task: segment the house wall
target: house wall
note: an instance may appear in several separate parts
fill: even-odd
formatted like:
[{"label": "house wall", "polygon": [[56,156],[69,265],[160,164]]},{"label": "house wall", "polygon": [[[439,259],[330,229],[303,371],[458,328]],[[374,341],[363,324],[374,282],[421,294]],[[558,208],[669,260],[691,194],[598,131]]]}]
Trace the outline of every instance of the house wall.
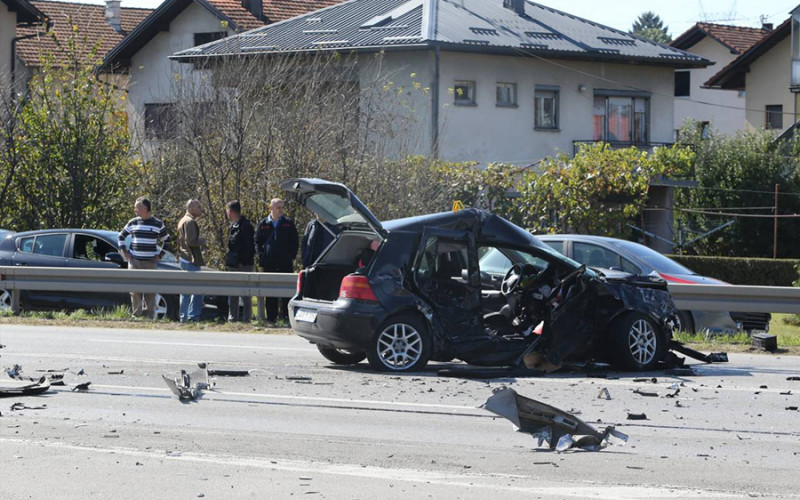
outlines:
[{"label": "house wall", "polygon": [[[737,91],[701,88],[702,85],[729,63],[737,56],[722,44],[710,37],[705,37],[700,42],[689,48],[688,52],[701,56],[716,64],[703,68],[690,69],[690,97],[675,97],[675,119],[674,126],[676,130],[681,128],[687,119],[695,120],[699,122],[709,121],[712,128],[723,134],[730,135],[746,127],[745,104],[746,98]],[[711,104],[703,104],[697,101],[707,102]]]},{"label": "house wall", "polygon": [[782,132],[789,128],[795,121],[795,117],[791,114],[795,112],[795,97],[789,90],[791,79],[791,37],[787,37],[770,50],[754,61],[750,66],[750,71],[746,74],[747,104],[747,123],[755,128],[764,128],[766,123],[766,114],[765,110],[767,105],[782,105],[784,111]]},{"label": "house wall", "polygon": [[[194,33],[224,31],[219,19],[204,8],[194,3],[188,7],[169,24],[169,31],[162,31],[132,57],[128,87],[129,124],[135,146],[143,142],[145,104],[154,103],[170,103],[175,101],[175,94],[178,84],[199,83],[207,72],[194,70],[192,64],[183,64],[169,59],[170,55],[194,46]],[[232,35],[232,30],[227,31]]]},{"label": "house wall", "polygon": [[5,3],[0,2],[0,89],[6,89],[10,82],[11,58],[11,51],[12,41],[16,34],[16,13],[9,11]]},{"label": "house wall", "polygon": [[[593,139],[593,99],[595,89],[631,90],[631,88],[650,90],[649,142],[671,142],[673,138],[674,113],[673,68],[652,66],[554,60],[550,62],[526,57],[496,56],[455,52],[443,52],[441,58],[440,158],[453,161],[506,162],[527,166],[558,152],[573,154],[573,141]],[[559,131],[534,130],[534,89],[536,85],[558,86],[560,90]],[[454,106],[453,85],[456,80],[476,81],[476,106]],[[517,83],[518,108],[495,107],[496,82]],[[587,87],[583,92],[578,89],[580,85]]]}]

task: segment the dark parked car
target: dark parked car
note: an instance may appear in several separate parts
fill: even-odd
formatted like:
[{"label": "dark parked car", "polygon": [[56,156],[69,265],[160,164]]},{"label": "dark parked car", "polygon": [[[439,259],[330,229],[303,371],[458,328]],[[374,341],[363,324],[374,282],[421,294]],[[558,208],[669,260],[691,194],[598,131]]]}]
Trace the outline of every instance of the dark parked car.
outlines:
[{"label": "dark parked car", "polygon": [[[459,359],[474,365],[495,366],[518,365],[525,354],[537,356],[556,366],[568,360],[603,357],[631,370],[652,369],[667,353],[676,312],[663,278],[610,273],[604,276],[561,255],[524,230],[489,212],[474,209],[420,216],[381,223],[345,186],[317,179],[285,180],[281,187],[325,221],[337,225],[341,231],[313,265],[299,274],[297,294],[289,303],[291,327],[300,336],[317,345],[323,356],[338,364],[354,364],[366,358],[374,369],[400,371],[420,370],[429,360],[444,361]],[[374,239],[381,243],[371,258],[365,250]]]},{"label": "dark parked car", "polygon": [[[0,237],[0,265],[7,266],[71,267],[92,268],[123,268],[127,266],[117,248],[118,233],[114,231],[82,229],[54,229],[5,234]],[[22,309],[43,310],[109,309],[121,305],[130,305],[130,295],[125,293],[62,292],[51,291],[23,291],[20,298]],[[178,296],[156,294],[157,318],[178,319]],[[167,252],[165,256],[158,264],[158,270],[181,270],[175,254]],[[0,308],[10,308],[10,293],[0,289]],[[213,310],[203,314],[214,314]]]},{"label": "dark parked car", "polygon": [[[613,238],[585,235],[567,234],[569,235],[549,235],[537,236],[541,241],[549,245],[557,251],[578,262],[594,268],[614,269],[635,274],[656,274],[668,282],[690,284],[700,284],[723,285],[728,284],[716,279],[699,275],[682,265],[652,249],[638,243]],[[770,313],[752,313],[709,311],[686,310],[679,312],[680,328],[690,332],[734,333],[738,331],[769,331]]]}]

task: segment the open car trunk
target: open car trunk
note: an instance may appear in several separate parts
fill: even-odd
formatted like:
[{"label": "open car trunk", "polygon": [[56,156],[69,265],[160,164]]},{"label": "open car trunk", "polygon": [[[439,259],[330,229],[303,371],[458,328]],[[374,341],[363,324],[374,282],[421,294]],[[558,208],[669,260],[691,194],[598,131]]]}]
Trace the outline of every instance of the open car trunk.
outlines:
[{"label": "open car trunk", "polygon": [[359,269],[359,255],[362,249],[367,248],[374,237],[375,233],[356,231],[343,231],[331,245],[320,257],[317,262],[305,271],[302,294],[302,298],[333,302],[338,298],[341,284],[343,278]]}]

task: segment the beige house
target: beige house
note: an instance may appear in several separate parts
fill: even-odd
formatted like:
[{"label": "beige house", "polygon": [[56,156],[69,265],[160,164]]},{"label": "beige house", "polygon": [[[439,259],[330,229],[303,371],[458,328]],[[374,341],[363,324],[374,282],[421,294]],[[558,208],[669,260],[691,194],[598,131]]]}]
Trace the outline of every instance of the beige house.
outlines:
[{"label": "beige house", "polygon": [[771,31],[772,27],[768,25],[758,28],[733,26],[700,22],[696,24],[675,39],[670,46],[699,55],[713,62],[713,66],[702,68],[689,68],[675,70],[675,105],[674,128],[678,131],[688,119],[700,123],[706,129],[711,128],[723,134],[732,134],[746,127],[745,104],[746,99],[744,90],[725,90],[704,88],[703,84],[720,70],[749,49]]},{"label": "beige house", "polygon": [[20,39],[17,34],[17,28],[34,27],[39,30],[46,22],[45,15],[27,0],[0,0],[0,89],[9,89],[14,84],[16,68],[16,51]]},{"label": "beige house", "polygon": [[797,123],[800,110],[800,31],[800,5],[792,12],[792,17],[767,34],[747,51],[738,57],[706,82],[705,86],[714,89],[745,91],[746,123],[753,128],[773,130],[778,135],[785,132]]}]

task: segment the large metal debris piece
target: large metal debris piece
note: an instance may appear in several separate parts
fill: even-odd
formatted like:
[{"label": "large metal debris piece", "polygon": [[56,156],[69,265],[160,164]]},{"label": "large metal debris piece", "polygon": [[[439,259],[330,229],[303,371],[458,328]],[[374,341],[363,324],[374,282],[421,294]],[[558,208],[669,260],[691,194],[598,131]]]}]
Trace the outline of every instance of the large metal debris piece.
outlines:
[{"label": "large metal debris piece", "polygon": [[508,419],[516,426],[518,431],[531,434],[538,442],[538,447],[546,443],[551,450],[563,452],[573,448],[578,448],[589,451],[596,451],[605,447],[612,437],[620,440],[623,444],[627,442],[628,436],[615,430],[614,426],[608,426],[602,433],[573,415],[550,405],[519,395],[512,388],[502,387],[494,390],[492,395],[481,408]]},{"label": "large metal debris piece", "polygon": [[178,378],[172,378],[162,374],[162,377],[172,392],[179,397],[180,400],[195,400],[202,390],[210,388],[208,376],[208,372],[204,367],[189,374],[185,370],[181,370]]},{"label": "large metal debris piece", "polygon": [[32,383],[21,385],[4,385],[0,386],[0,398],[9,397],[13,397],[42,394],[50,389],[50,383],[46,376],[42,376],[38,381]]}]

